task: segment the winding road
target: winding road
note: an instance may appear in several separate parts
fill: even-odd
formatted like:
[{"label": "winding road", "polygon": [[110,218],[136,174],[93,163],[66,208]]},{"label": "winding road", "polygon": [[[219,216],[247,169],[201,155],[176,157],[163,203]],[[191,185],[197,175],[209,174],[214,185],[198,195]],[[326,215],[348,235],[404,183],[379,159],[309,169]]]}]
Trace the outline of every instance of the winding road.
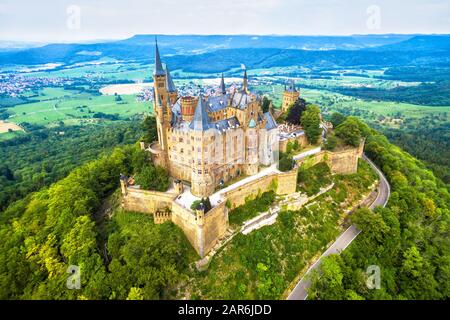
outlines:
[{"label": "winding road", "polygon": [[[351,225],[348,229],[343,232],[336,240],[321,256],[307,271],[289,295],[287,299],[290,300],[306,300],[308,295],[307,290],[311,284],[309,277],[312,271],[317,269],[320,265],[323,258],[331,254],[338,254],[342,251],[357,237],[360,232],[355,225]],[[388,201],[390,194],[390,186],[382,171],[363,153],[363,158],[378,174],[380,181],[378,189],[378,193],[376,198],[369,208],[373,210],[375,207],[380,206],[385,207]]]}]

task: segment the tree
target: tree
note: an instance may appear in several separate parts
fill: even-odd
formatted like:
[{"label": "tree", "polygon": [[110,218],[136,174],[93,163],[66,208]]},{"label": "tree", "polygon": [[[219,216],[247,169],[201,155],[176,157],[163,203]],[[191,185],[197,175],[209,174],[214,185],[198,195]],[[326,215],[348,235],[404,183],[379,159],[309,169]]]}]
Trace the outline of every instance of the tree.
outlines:
[{"label": "tree", "polygon": [[312,283],[308,293],[312,299],[333,300],[342,299],[345,293],[343,286],[343,276],[341,268],[339,264],[340,257],[336,255],[331,255],[323,259],[320,269],[320,275],[316,272],[312,277]]},{"label": "tree", "polygon": [[306,101],[303,99],[299,98],[294,103],[289,109],[288,113],[286,117],[286,121],[293,124],[300,124],[300,120],[303,113],[306,109]]},{"label": "tree", "polygon": [[325,149],[333,151],[331,150],[334,150],[336,148],[338,140],[337,139],[334,135],[328,135],[325,144]]},{"label": "tree", "polygon": [[127,300],[143,300],[143,296],[142,289],[140,288],[132,287],[131,286],[130,291],[126,299]]},{"label": "tree", "polygon": [[336,112],[331,115],[330,121],[333,125],[334,128],[338,127],[338,126],[346,120],[346,117],[340,113]]},{"label": "tree", "polygon": [[272,102],[270,99],[265,96],[263,98],[262,105],[262,109],[264,113],[268,112],[270,107],[270,105]]},{"label": "tree", "polygon": [[322,131],[320,127],[320,110],[317,106],[309,105],[306,109],[301,116],[301,124],[305,132],[307,138],[310,144],[314,144],[317,143]]},{"label": "tree", "polygon": [[278,168],[279,170],[284,172],[292,170],[294,163],[294,161],[291,155],[287,153],[280,153],[279,163]]},{"label": "tree", "polygon": [[169,176],[167,170],[159,166],[155,166],[149,163],[145,166],[136,174],[134,178],[137,185],[138,185],[143,189],[149,190],[164,191],[168,190],[169,184]]},{"label": "tree", "polygon": [[151,143],[157,140],[157,132],[156,121],[155,117],[151,116],[147,116],[144,120],[142,124],[142,128],[144,131],[143,141],[147,143]]},{"label": "tree", "polygon": [[355,147],[359,146],[362,135],[360,130],[359,125],[357,120],[349,117],[335,129],[335,134],[339,137],[347,144]]}]

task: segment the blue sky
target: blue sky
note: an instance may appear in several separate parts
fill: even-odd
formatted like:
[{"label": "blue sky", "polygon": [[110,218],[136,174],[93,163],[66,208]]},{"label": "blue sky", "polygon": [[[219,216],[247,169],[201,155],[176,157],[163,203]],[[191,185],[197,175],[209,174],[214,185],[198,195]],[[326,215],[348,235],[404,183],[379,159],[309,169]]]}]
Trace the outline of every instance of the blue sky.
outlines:
[{"label": "blue sky", "polygon": [[398,33],[450,33],[450,0],[163,0],[159,1],[149,0],[0,0],[0,40],[12,40],[46,42],[52,41],[61,42],[87,40],[125,38],[136,34],[263,34],[322,35],[375,34]]}]

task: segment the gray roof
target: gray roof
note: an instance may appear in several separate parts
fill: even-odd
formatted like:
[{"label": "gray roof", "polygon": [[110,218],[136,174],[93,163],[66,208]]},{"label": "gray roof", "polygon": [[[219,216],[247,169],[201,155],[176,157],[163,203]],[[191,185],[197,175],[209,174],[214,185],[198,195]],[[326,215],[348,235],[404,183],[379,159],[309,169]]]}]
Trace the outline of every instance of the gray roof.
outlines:
[{"label": "gray roof", "polygon": [[220,132],[224,132],[226,130],[230,128],[237,128],[240,124],[237,118],[235,117],[231,117],[231,118],[220,120],[213,123],[212,124],[213,128],[214,128],[220,131]]},{"label": "gray roof", "polygon": [[297,92],[295,85],[295,84],[294,80],[290,80],[288,88],[284,90],[291,92]]},{"label": "gray roof", "polygon": [[193,119],[191,123],[190,124],[189,128],[193,130],[203,131],[211,128],[210,120],[206,109],[206,104],[201,94],[198,99],[198,103],[196,107]]},{"label": "gray roof", "polygon": [[250,97],[246,92],[242,91],[241,92],[237,92],[233,95],[232,104],[233,107],[244,109],[250,101]]},{"label": "gray roof", "polygon": [[273,130],[271,129],[277,128],[277,124],[275,120],[270,112],[265,112],[264,115],[267,121],[266,124],[266,129],[269,130]]},{"label": "gray roof", "polygon": [[224,109],[228,106],[229,96],[228,94],[222,94],[224,95],[214,96],[210,96],[207,101],[207,107],[209,112],[213,112],[218,111]]},{"label": "gray roof", "polygon": [[168,92],[176,92],[177,90],[175,85],[172,79],[169,69],[166,64],[166,84]]},{"label": "gray roof", "polygon": [[165,72],[163,68],[160,56],[157,41],[155,37],[155,66],[154,75],[159,75],[157,76],[165,75]]}]

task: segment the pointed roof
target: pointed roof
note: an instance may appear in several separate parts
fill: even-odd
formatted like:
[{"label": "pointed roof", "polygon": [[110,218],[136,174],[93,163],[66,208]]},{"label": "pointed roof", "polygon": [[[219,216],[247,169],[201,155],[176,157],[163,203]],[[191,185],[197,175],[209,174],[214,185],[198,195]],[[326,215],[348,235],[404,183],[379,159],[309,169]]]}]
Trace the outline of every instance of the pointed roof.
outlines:
[{"label": "pointed roof", "polygon": [[289,82],[289,87],[286,89],[284,89],[290,92],[295,92],[297,91],[295,85],[295,83],[293,79],[292,78]]},{"label": "pointed roof", "polygon": [[222,72],[220,86],[220,90],[222,94],[226,94],[226,89],[224,81],[224,76]]},{"label": "pointed roof", "polygon": [[193,130],[204,131],[210,128],[212,128],[211,127],[208,114],[207,115],[206,104],[202,96],[200,93],[198,100],[193,119],[189,126],[189,128]]},{"label": "pointed roof", "polygon": [[166,76],[166,85],[168,92],[176,92],[177,90],[170,73],[169,69],[166,64],[166,72],[165,70]]},{"label": "pointed roof", "polygon": [[157,76],[164,75],[165,75],[165,72],[163,68],[161,60],[158,46],[157,42],[157,38],[155,36],[155,64],[154,75],[159,75]]},{"label": "pointed roof", "polygon": [[256,127],[256,123],[254,119],[252,118],[249,123],[249,128],[255,128]]},{"label": "pointed roof", "polygon": [[247,71],[245,68],[244,72],[243,83],[243,90],[247,90],[248,86],[248,82]]}]

